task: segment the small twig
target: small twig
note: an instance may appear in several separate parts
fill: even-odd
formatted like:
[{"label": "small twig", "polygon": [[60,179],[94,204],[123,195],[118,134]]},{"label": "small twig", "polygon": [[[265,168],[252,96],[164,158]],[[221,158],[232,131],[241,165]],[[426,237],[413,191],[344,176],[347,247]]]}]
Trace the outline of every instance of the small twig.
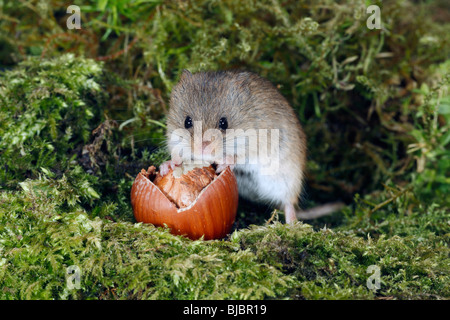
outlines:
[{"label": "small twig", "polygon": [[106,56],[97,57],[94,59],[98,61],[113,60],[127,52],[131,49],[138,39],[137,35],[125,48],[114,53]]},{"label": "small twig", "polygon": [[272,214],[270,218],[268,218],[270,219],[266,221],[266,225],[268,225],[276,218],[277,221],[278,219],[278,210],[276,209],[274,209]]},{"label": "small twig", "polygon": [[346,205],[342,202],[334,202],[336,203],[331,203],[319,206],[305,210],[299,211],[296,215],[298,219],[305,220],[310,220],[329,215],[339,210]]},{"label": "small twig", "polygon": [[69,40],[73,40],[74,39],[84,43],[86,45],[90,44],[89,43],[88,41],[79,35],[65,32],[66,33],[59,33],[51,35],[47,40],[44,46],[44,48],[41,54],[41,58],[44,58],[46,54],[51,42],[55,39],[60,38],[64,38]]},{"label": "small twig", "polygon": [[412,189],[412,185],[411,187],[404,189],[400,191],[390,198],[383,202],[378,204],[368,212],[369,217],[376,211],[383,207],[384,206],[395,200],[402,195],[408,191],[409,191]]}]

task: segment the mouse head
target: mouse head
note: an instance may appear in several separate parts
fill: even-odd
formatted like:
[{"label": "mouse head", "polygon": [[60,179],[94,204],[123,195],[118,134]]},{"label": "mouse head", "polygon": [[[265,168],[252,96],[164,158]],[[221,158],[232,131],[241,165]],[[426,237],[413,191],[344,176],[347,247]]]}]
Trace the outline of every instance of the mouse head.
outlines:
[{"label": "mouse head", "polygon": [[172,90],[170,102],[170,107],[167,119],[167,129],[168,147],[173,157],[179,155],[184,163],[189,160],[202,160],[210,163],[219,162],[224,159],[226,145],[230,143],[226,136],[235,129],[244,129],[251,128],[255,119],[251,110],[254,103],[251,92],[251,73],[234,71],[202,72],[192,74],[186,70],[182,73],[179,83]]}]

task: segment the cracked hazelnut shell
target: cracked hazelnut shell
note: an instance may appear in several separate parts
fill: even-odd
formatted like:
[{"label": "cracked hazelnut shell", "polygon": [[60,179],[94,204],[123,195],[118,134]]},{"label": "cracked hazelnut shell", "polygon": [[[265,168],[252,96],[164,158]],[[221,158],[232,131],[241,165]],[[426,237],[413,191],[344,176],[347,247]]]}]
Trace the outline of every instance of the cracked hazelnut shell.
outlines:
[{"label": "cracked hazelnut shell", "polygon": [[168,226],[173,234],[184,235],[195,240],[204,236],[204,240],[219,239],[225,237],[230,231],[235,220],[238,202],[238,190],[236,178],[229,167],[216,176],[215,170],[211,167],[196,168],[178,176],[171,171],[162,178],[154,167],[150,167],[147,171],[143,169],[137,176],[133,184],[131,192],[131,202],[135,218],[139,222],[150,223],[156,226]]}]

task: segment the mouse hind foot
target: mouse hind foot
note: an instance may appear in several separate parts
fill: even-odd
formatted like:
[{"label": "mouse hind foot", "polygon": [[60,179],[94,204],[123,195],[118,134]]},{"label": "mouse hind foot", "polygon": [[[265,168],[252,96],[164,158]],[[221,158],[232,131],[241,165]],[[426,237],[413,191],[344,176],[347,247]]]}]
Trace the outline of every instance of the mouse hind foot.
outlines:
[{"label": "mouse hind foot", "polygon": [[285,218],[286,223],[289,224],[293,224],[297,221],[297,213],[295,208],[294,205],[289,203],[284,206]]}]

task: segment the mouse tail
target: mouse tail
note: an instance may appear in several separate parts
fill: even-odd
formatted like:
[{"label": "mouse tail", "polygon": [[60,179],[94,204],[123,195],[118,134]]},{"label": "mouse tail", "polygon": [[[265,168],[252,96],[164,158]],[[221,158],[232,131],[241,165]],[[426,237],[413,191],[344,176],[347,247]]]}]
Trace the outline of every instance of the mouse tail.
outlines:
[{"label": "mouse tail", "polygon": [[335,203],[330,203],[318,206],[305,210],[297,210],[296,213],[296,218],[300,220],[311,220],[319,218],[325,216],[330,215],[337,211],[338,211],[344,207],[346,205],[342,202],[333,202]]}]

